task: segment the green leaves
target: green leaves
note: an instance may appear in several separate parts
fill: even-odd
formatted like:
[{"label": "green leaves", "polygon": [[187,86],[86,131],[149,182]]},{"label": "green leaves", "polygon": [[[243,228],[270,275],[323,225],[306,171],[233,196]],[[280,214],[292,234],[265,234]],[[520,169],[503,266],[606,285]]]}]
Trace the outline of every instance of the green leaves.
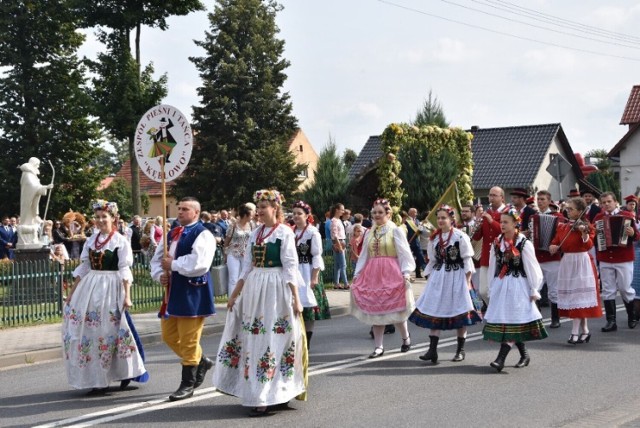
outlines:
[{"label": "green leaves", "polygon": [[69,2],[62,0],[31,0],[27,2],[15,0],[3,0],[0,4],[0,64],[7,69],[0,79],[0,146],[4,150],[0,161],[0,170],[3,174],[0,192],[4,213],[18,214],[21,172],[16,168],[33,156],[42,159],[41,183],[50,183],[52,171],[47,161],[51,161],[56,169],[56,181],[49,208],[49,215],[58,215],[72,208],[81,210],[88,206],[104,173],[100,165],[91,165],[90,161],[98,155],[97,141],[99,134],[98,125],[91,118],[91,101],[88,96],[84,68],[75,54],[82,41],[82,36],[76,33],[77,18],[69,9]]},{"label": "green leaves", "polygon": [[311,206],[314,212],[319,215],[328,210],[334,204],[340,202],[344,203],[346,199],[349,182],[348,175],[348,170],[345,165],[342,158],[338,155],[335,143],[331,139],[320,154],[314,178],[313,184],[306,190],[302,194],[302,199]]},{"label": "green leaves", "polygon": [[205,207],[214,208],[232,207],[250,201],[255,190],[262,188],[278,188],[288,199],[300,183],[298,176],[306,165],[296,165],[294,156],[289,150],[289,143],[297,128],[297,119],[291,114],[292,108],[288,94],[281,91],[287,76],[283,73],[290,63],[282,58],[284,42],[276,38],[275,15],[278,9],[274,3],[257,0],[220,0],[213,13],[209,14],[210,30],[205,33],[205,40],[194,42],[205,50],[205,57],[190,58],[200,73],[202,85],[197,89],[201,104],[194,107],[193,127],[196,134],[193,154],[187,171],[177,181],[173,191],[178,197],[190,195],[198,197]]}]

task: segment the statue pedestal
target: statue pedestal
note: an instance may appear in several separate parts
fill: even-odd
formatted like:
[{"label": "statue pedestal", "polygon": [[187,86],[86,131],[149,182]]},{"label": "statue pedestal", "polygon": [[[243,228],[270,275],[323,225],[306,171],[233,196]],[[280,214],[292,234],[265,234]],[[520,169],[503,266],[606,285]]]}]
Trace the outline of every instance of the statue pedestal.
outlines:
[{"label": "statue pedestal", "polygon": [[46,247],[42,247],[35,249],[15,249],[14,256],[11,289],[11,300],[14,305],[24,305],[38,303],[51,303],[55,304],[61,302],[61,282],[60,272],[56,272],[57,264],[50,261],[50,249]]},{"label": "statue pedestal", "polygon": [[22,248],[19,244],[14,252],[14,262],[22,262],[29,261],[33,262],[40,261],[50,261],[50,254],[51,250],[47,247],[43,247],[42,244],[38,244],[39,246],[35,248]]}]

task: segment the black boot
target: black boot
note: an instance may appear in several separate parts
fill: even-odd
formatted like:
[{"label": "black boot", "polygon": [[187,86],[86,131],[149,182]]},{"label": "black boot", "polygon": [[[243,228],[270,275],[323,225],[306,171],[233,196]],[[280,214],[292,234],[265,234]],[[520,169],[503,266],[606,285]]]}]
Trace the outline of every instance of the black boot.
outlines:
[{"label": "black boot", "polygon": [[539,307],[549,307],[550,303],[550,301],[548,298],[548,287],[546,283],[545,283],[540,291],[541,297],[541,299],[537,301]]},{"label": "black boot", "polygon": [[178,389],[174,393],[169,396],[169,401],[176,401],[185,399],[193,396],[194,390],[194,386],[196,377],[196,373],[199,366],[182,366],[182,380]]},{"label": "black boot", "polygon": [[603,327],[601,329],[602,332],[608,332],[617,331],[616,316],[616,304],[615,300],[604,300],[605,313],[607,322],[607,324]]},{"label": "black boot", "polygon": [[551,303],[551,323],[549,327],[552,328],[558,328],[561,326],[560,321],[557,304],[555,303]]},{"label": "black boot", "polygon": [[457,347],[456,352],[452,360],[452,362],[459,362],[464,360],[466,355],[464,350],[464,346],[466,339],[465,337],[457,337]]},{"label": "black boot", "polygon": [[207,371],[213,368],[214,362],[210,359],[203,355],[198,365],[195,379],[194,388],[198,387],[204,382],[205,376]]},{"label": "black boot", "polygon": [[504,367],[505,361],[507,356],[511,349],[511,345],[510,347],[507,343],[502,343],[501,346],[499,353],[495,361],[491,363],[490,362],[490,366],[494,368],[499,372],[501,372]]},{"label": "black boot", "polygon": [[634,329],[636,327],[637,323],[636,316],[634,308],[634,304],[633,301],[629,301],[631,302],[625,302],[625,307],[627,312],[628,318],[628,326],[630,329]]},{"label": "black boot", "polygon": [[306,334],[306,338],[307,350],[310,350],[310,343],[313,333],[312,331],[307,331]]},{"label": "black boot", "polygon": [[526,349],[524,342],[516,342],[516,345],[519,351],[520,355],[520,359],[516,365],[515,364],[515,368],[522,368],[528,366],[530,362],[530,357]]},{"label": "black boot", "polygon": [[430,343],[428,351],[423,355],[419,356],[420,359],[426,361],[430,361],[433,363],[437,363],[438,358],[437,349],[438,344],[439,340],[439,336],[435,336],[429,335]]}]

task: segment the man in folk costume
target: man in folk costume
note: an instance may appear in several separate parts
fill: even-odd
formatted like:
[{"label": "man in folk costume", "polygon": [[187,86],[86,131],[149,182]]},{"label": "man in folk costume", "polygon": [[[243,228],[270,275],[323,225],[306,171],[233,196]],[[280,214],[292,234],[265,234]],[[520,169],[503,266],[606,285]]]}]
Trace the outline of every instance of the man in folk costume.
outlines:
[{"label": "man in folk costume", "polygon": [[586,216],[591,224],[595,218],[597,214],[601,212],[601,207],[595,203],[595,195],[590,190],[586,189],[580,192],[580,194],[584,199],[587,205],[587,211]]},{"label": "man in folk costume", "polygon": [[638,211],[637,213],[638,198],[634,195],[629,195],[624,198],[625,202],[625,208],[624,210],[633,214],[636,220],[636,227],[638,224]]},{"label": "man in folk costume", "polygon": [[482,249],[480,261],[479,288],[479,292],[486,305],[489,303],[489,278],[488,269],[491,246],[494,241],[501,233],[500,219],[501,213],[505,211],[507,207],[504,202],[504,192],[502,188],[496,186],[490,189],[488,197],[490,205],[488,209],[484,212],[480,223],[471,239],[478,241],[482,238]]},{"label": "man in folk costume", "polygon": [[[607,221],[607,217],[617,215],[630,219],[630,224],[624,228],[628,238],[626,245],[613,246],[597,251],[597,258],[600,268],[600,277],[602,285],[602,296],[605,308],[607,324],[602,328],[602,332],[617,331],[615,294],[619,290],[627,311],[629,328],[634,328],[637,324],[633,302],[635,298],[635,291],[631,285],[633,277],[633,264],[635,257],[633,242],[637,239],[638,231],[635,222],[635,217],[632,213],[619,209],[616,198],[613,192],[603,192],[600,197],[600,203],[603,210],[594,218],[594,223],[601,221]],[[599,235],[596,241],[600,241]]]},{"label": "man in folk costume", "polygon": [[[457,225],[457,228],[461,230],[471,238],[476,230],[477,226],[474,213],[475,209],[474,205],[472,203],[462,204],[460,215],[461,219],[461,223]],[[475,253],[473,257],[472,256],[475,271],[472,275],[472,280],[473,286],[477,289],[479,286],[479,282],[480,260],[476,258]],[[471,244],[475,251],[477,245],[481,245],[481,243],[477,241],[472,241]]]},{"label": "man in folk costume", "polygon": [[167,239],[168,255],[164,258],[162,242],[159,244],[151,261],[151,274],[154,280],[158,281],[167,288],[166,292],[168,300],[160,311],[162,335],[164,342],[181,358],[182,368],[182,380],[178,389],[168,398],[172,401],[181,400],[192,396],[195,388],[201,385],[204,380],[206,372],[213,367],[213,361],[203,355],[200,341],[205,319],[215,313],[212,283],[209,272],[216,250],[215,237],[199,222],[200,204],[195,198],[187,197],[179,202],[177,219],[180,225],[169,232]]},{"label": "man in folk costume", "polygon": [[[548,250],[542,250],[535,247],[535,254],[539,264],[543,273],[544,283],[546,284],[548,300],[551,302],[551,321],[550,328],[559,328],[560,326],[557,303],[557,287],[558,271],[562,255],[558,252],[552,255]],[[567,220],[561,213],[553,211],[550,206],[551,202],[551,193],[545,190],[537,191],[537,204],[540,212],[533,215],[532,219],[541,214],[556,216],[558,221],[563,223]],[[523,227],[530,227],[528,224]]]},{"label": "man in folk costume", "polygon": [[416,264],[416,278],[421,278],[422,274],[421,273],[426,264],[422,251],[419,238],[421,233],[419,229],[420,222],[417,219],[417,214],[418,212],[416,208],[410,208],[407,213],[408,215],[404,222],[407,233],[407,239]]},{"label": "man in folk costume", "polygon": [[523,188],[516,188],[510,193],[512,205],[518,210],[519,215],[522,221],[521,224],[521,231],[525,236],[529,237],[528,230],[529,220],[532,215],[536,214],[536,210],[528,206],[526,202],[529,197],[528,191]]}]

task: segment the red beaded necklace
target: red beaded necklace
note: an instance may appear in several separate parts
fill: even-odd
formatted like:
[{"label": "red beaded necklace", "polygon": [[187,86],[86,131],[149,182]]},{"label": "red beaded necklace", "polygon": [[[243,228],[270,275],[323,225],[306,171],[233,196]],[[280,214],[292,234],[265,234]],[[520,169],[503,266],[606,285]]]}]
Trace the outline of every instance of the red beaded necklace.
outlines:
[{"label": "red beaded necklace", "polygon": [[258,233],[256,240],[256,245],[263,245],[263,243],[270,235],[274,233],[275,230],[279,227],[280,223],[279,222],[274,225],[274,226],[270,232],[264,236],[265,225],[263,225]]},{"label": "red beaded necklace", "polygon": [[296,234],[295,237],[295,241],[296,247],[300,240],[304,235],[308,227],[308,223],[304,228],[300,234],[301,235]]},{"label": "red beaded necklace", "polygon": [[449,228],[449,234],[446,243],[443,239],[443,235],[445,232],[441,230],[439,234],[438,235],[439,238],[440,254],[443,259],[446,257],[446,249],[449,245],[449,243],[453,234],[453,228]]},{"label": "red beaded necklace", "polygon": [[104,241],[100,242],[100,234],[97,235],[96,238],[94,245],[95,245],[95,250],[99,251],[100,250],[110,241],[116,231],[115,229],[110,232],[110,233],[105,239]]}]

